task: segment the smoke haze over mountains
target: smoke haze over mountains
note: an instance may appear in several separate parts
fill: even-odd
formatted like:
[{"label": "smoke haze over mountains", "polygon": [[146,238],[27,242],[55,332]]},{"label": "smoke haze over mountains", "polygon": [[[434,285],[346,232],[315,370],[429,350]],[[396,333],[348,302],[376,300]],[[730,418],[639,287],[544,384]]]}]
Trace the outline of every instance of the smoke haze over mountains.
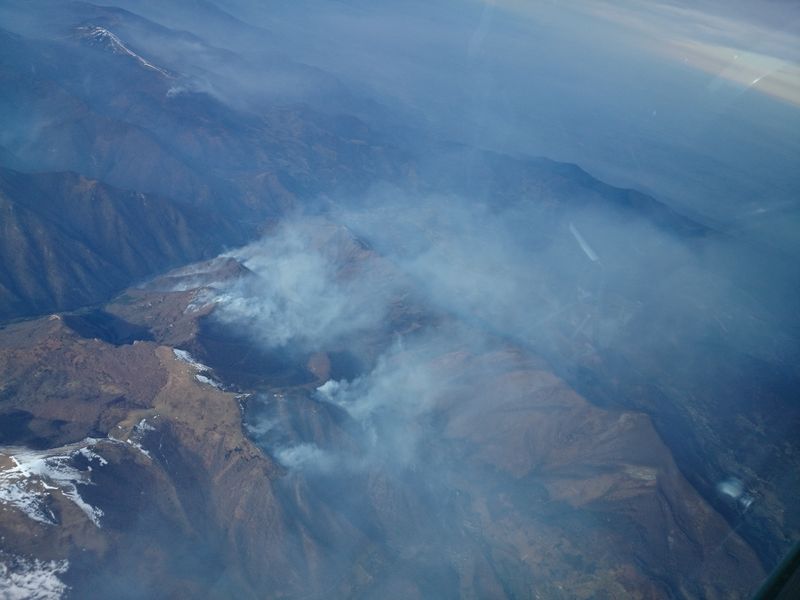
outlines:
[{"label": "smoke haze over mountains", "polygon": [[[0,592],[42,578],[53,589],[48,596],[352,598],[541,597],[746,598],[800,536],[799,362],[800,104],[796,7],[783,3],[588,2],[560,4],[469,0],[300,2],[115,0],[109,7],[82,2],[8,1],[0,1],[0,471],[20,493],[0,502]],[[66,465],[65,493],[46,472],[24,474],[18,458],[30,447]],[[51,524],[28,522],[29,495],[52,513]],[[102,517],[91,523],[74,508],[75,496]]]}]

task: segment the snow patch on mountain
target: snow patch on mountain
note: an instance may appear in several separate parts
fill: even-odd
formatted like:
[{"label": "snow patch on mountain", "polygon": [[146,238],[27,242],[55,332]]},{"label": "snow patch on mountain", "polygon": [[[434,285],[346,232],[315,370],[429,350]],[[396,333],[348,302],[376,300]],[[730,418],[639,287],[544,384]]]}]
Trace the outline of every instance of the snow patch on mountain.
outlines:
[{"label": "snow patch on mountain", "polygon": [[81,38],[88,40],[91,43],[104,46],[116,54],[130,57],[134,59],[143,67],[157,72],[166,77],[172,77],[167,71],[151,63],[138,54],[134,52],[116,35],[110,31],[102,27],[96,26],[85,26],[76,28]]},{"label": "snow patch on mountain", "polygon": [[155,431],[155,428],[151,425],[143,418],[133,427],[131,433],[126,441],[149,458],[151,458],[149,451],[144,448],[142,444],[143,439],[148,432]]},{"label": "snow patch on mountain", "polygon": [[0,598],[13,599],[55,600],[64,596],[69,588],[59,577],[68,570],[69,564],[68,560],[53,560],[47,561],[0,553]]},{"label": "snow patch on mountain", "polygon": [[[57,491],[74,504],[99,528],[103,510],[86,503],[79,493],[78,486],[91,484],[92,462],[101,467],[108,463],[92,449],[99,440],[92,438],[86,438],[80,442],[48,450],[34,450],[22,447],[0,447],[0,504],[10,505],[21,511],[34,521],[52,525],[57,524],[57,519],[49,507],[49,500],[53,493]],[[82,456],[87,464],[85,469],[77,468],[75,458]]]},{"label": "snow patch on mountain", "polygon": [[195,359],[188,351],[177,349],[173,349],[174,355],[180,360],[188,364],[196,371],[195,375],[195,379],[202,384],[209,385],[218,389],[223,389],[221,384],[209,376],[211,372],[211,368]]},{"label": "snow patch on mountain", "polygon": [[198,371],[209,371],[211,368],[198,361],[187,351],[179,349],[173,349],[174,355],[180,360],[188,364]]}]

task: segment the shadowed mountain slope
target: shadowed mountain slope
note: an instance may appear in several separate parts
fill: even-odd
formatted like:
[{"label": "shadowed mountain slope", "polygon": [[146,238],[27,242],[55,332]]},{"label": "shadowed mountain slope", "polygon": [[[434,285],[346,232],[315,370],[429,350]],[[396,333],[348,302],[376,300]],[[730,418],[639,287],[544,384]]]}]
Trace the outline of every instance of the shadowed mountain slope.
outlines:
[{"label": "shadowed mountain slope", "polygon": [[170,266],[212,255],[220,249],[224,241],[236,240],[236,230],[196,210],[191,212],[163,198],[122,190],[70,173],[25,174],[0,168],[0,315],[7,318],[73,308],[103,300],[132,282]]}]

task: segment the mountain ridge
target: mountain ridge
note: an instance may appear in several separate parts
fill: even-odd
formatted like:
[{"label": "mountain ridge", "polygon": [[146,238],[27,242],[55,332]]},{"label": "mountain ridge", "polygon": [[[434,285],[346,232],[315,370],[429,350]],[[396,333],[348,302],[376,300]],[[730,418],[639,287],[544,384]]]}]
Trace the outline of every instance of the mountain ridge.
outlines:
[{"label": "mountain ridge", "polygon": [[0,168],[0,206],[3,233],[0,243],[0,285],[6,290],[0,297],[0,314],[5,319],[76,308],[105,300],[134,281],[154,274],[160,270],[216,254],[225,245],[242,238],[230,225],[196,211],[189,213],[183,208],[163,198],[118,189],[70,172],[31,174]]}]

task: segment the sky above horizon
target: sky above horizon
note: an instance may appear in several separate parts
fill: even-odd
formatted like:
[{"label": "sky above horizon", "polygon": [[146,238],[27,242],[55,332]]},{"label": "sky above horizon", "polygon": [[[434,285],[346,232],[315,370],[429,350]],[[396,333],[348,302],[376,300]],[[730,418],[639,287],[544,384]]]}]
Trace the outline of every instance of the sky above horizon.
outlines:
[{"label": "sky above horizon", "polygon": [[256,6],[247,0],[235,0],[224,4],[234,14],[276,33],[290,54],[335,73],[346,82],[363,87],[388,103],[399,103],[427,121],[423,127],[444,137],[509,153],[542,156],[578,164],[605,181],[646,191],[688,215],[800,256],[800,36],[800,7],[784,2],[645,2],[641,0],[554,3],[550,2],[450,0],[434,3],[300,2],[293,6]]}]

